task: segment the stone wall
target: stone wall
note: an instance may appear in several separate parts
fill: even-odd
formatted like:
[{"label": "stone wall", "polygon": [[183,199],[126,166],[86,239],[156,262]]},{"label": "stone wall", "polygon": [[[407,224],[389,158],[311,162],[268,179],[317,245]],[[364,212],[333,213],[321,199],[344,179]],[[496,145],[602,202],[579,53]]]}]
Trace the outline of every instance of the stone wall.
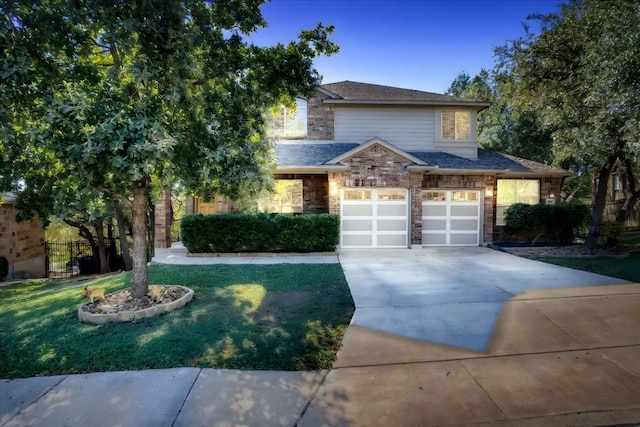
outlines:
[{"label": "stone wall", "polygon": [[303,183],[303,214],[320,214],[329,212],[329,187],[327,175],[305,174],[275,174],[274,179],[300,179]]},{"label": "stone wall", "polygon": [[16,222],[15,217],[16,212],[13,203],[6,200],[0,207],[0,256],[4,256],[9,264],[9,274],[8,279],[17,279],[46,277],[45,252],[45,231],[38,218],[28,221]]},{"label": "stone wall", "polygon": [[319,97],[309,98],[307,102],[307,137],[304,139],[311,140],[333,140],[334,136],[334,113],[332,107],[322,103],[323,98]]},{"label": "stone wall", "polygon": [[165,190],[160,198],[155,202],[154,217],[154,248],[171,248],[171,223],[172,219],[171,194],[170,190]]}]

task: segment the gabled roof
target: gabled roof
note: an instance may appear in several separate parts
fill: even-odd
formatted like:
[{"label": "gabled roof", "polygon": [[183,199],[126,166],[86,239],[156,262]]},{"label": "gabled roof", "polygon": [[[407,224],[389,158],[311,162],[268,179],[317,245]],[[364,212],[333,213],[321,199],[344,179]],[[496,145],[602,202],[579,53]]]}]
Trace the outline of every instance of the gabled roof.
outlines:
[{"label": "gabled roof", "polygon": [[275,147],[275,156],[277,164],[277,172],[323,173],[332,170],[343,170],[347,168],[341,162],[359,151],[377,143],[389,148],[395,153],[413,163],[408,165],[408,169],[416,169],[438,173],[475,173],[484,174],[548,176],[570,176],[568,171],[517,157],[478,148],[478,159],[469,159],[438,151],[412,152],[406,152],[378,138],[375,138],[363,144],[315,142],[276,142]]},{"label": "gabled roof", "polygon": [[320,86],[320,91],[330,97],[323,101],[324,103],[357,104],[395,104],[418,105],[441,105],[477,107],[481,109],[488,107],[491,103],[475,100],[471,100],[459,97],[423,91],[371,84],[348,81],[325,84]]},{"label": "gabled roof", "polygon": [[377,137],[375,137],[363,143],[352,149],[334,158],[325,164],[337,164],[342,162],[375,145],[379,145],[410,162],[419,165],[427,166],[422,160]]}]

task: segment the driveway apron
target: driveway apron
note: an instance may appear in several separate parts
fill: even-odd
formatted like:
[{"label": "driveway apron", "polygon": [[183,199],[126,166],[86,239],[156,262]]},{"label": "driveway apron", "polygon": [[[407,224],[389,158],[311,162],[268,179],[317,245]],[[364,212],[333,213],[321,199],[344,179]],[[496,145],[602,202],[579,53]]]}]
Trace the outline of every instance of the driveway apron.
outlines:
[{"label": "driveway apron", "polygon": [[340,250],[339,257],[356,306],[352,324],[404,337],[470,349],[476,351],[485,351],[504,303],[514,296],[527,290],[628,283],[623,280],[557,266],[519,257],[484,247],[440,247],[415,250],[408,249]]}]

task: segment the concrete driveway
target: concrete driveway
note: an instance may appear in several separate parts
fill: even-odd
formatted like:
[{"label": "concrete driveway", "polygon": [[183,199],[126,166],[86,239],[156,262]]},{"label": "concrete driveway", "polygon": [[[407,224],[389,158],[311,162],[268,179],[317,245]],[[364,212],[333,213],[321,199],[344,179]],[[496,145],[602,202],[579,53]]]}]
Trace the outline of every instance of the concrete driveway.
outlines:
[{"label": "concrete driveway", "polygon": [[399,336],[485,352],[504,302],[526,290],[629,283],[623,280],[552,265],[519,257],[484,247],[450,247],[442,248],[371,250],[339,250],[339,256],[357,308],[351,324]]}]

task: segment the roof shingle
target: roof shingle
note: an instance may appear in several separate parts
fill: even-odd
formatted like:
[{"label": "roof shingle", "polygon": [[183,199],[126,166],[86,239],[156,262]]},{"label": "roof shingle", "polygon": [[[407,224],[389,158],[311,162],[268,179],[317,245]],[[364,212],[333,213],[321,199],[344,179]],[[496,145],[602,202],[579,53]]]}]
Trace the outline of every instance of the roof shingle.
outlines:
[{"label": "roof shingle", "polygon": [[371,84],[348,81],[332,83],[321,85],[321,88],[327,90],[336,95],[341,99],[347,101],[403,102],[438,104],[454,104],[489,105],[489,103],[465,98],[423,91]]}]

